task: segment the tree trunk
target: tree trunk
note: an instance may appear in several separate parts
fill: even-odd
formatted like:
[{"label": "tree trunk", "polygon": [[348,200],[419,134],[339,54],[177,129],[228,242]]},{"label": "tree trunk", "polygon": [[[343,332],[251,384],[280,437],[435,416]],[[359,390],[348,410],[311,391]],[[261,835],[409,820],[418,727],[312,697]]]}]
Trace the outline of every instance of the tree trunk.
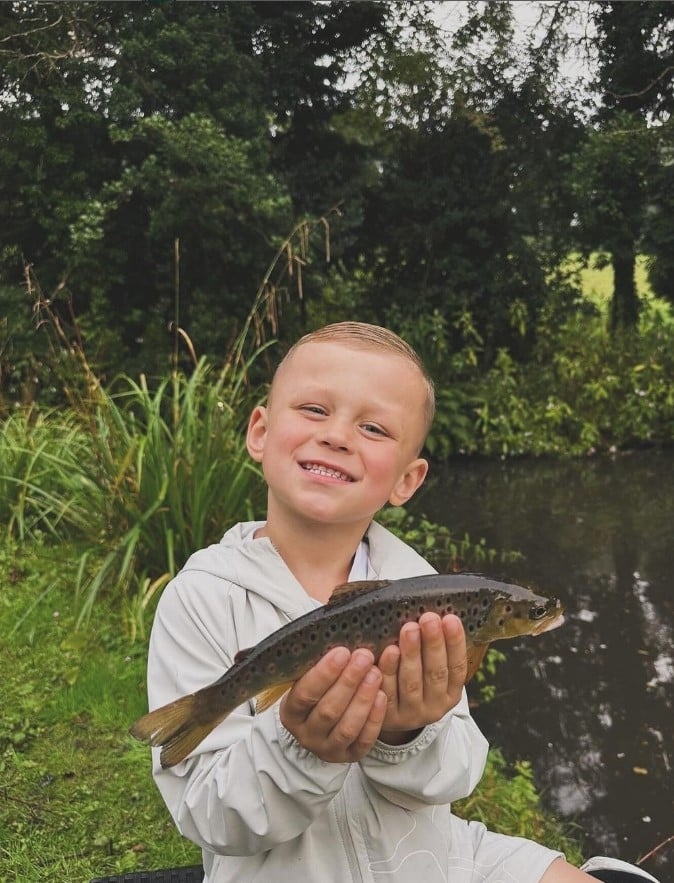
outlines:
[{"label": "tree trunk", "polygon": [[637,324],[640,307],[640,302],[637,294],[635,275],[636,259],[634,243],[630,242],[622,245],[612,253],[612,261],[614,273],[614,289],[610,315],[610,326],[612,332],[633,327]]}]

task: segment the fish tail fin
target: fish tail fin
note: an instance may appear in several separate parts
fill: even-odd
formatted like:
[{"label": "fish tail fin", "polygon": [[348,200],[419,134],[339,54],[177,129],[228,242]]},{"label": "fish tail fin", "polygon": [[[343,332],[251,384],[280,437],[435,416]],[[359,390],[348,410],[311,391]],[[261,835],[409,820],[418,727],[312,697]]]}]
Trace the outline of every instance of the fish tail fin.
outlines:
[{"label": "fish tail fin", "polygon": [[212,702],[211,688],[208,687],[193,694],[187,695],[142,716],[128,730],[133,737],[154,747],[162,746],[160,758],[162,768],[169,768],[183,760],[228,715],[231,709],[223,709],[221,704]]}]

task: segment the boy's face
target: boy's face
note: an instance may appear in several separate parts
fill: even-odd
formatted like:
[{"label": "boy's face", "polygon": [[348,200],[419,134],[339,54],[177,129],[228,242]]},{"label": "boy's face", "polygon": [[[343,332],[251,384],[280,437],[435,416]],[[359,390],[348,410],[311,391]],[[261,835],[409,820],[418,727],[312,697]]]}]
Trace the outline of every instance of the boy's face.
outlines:
[{"label": "boy's face", "polygon": [[302,344],[276,374],[268,407],[256,407],[250,418],[247,441],[251,457],[262,464],[269,491],[269,518],[286,515],[323,523],[361,523],[364,531],[371,518],[388,501],[397,505],[409,499],[426,477],[428,463],[416,456],[425,430],[424,412],[425,384],[417,367],[400,356],[383,351],[350,347],[342,343],[322,341]]}]

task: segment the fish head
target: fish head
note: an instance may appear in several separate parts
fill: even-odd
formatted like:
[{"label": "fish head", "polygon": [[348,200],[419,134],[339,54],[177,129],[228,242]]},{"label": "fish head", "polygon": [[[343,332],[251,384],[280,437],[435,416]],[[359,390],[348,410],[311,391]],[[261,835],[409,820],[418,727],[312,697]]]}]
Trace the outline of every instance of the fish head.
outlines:
[{"label": "fish head", "polygon": [[564,607],[558,599],[539,596],[527,590],[514,594],[503,594],[496,597],[491,605],[487,619],[480,631],[480,641],[488,641],[516,637],[522,635],[537,635],[557,627],[563,623]]}]

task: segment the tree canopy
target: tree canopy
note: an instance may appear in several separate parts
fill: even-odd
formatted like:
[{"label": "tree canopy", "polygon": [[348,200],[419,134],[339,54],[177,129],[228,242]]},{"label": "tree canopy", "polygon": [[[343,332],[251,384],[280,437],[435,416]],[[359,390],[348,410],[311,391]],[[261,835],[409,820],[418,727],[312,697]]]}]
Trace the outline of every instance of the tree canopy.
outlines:
[{"label": "tree canopy", "polygon": [[[476,358],[488,369],[502,347],[525,360],[535,342],[536,318],[556,299],[571,296],[555,273],[569,252],[602,253],[615,270],[612,325],[626,328],[638,321],[639,303],[633,281],[636,254],[649,255],[653,288],[673,301],[672,150],[674,10],[668,2],[561,4],[542,8],[541,26],[526,44],[515,39],[514,5],[468,3],[464,20],[447,33],[436,4],[407,2],[47,3],[0,3],[0,313],[3,317],[0,386],[11,399],[40,366],[40,344],[28,334],[32,306],[23,286],[28,268],[68,332],[82,334],[103,378],[120,370],[162,373],[169,357],[169,328],[176,319],[199,353],[220,358],[247,315],[254,294],[287,234],[303,219],[320,219],[330,234],[330,262],[303,242],[300,300],[284,304],[278,334],[288,339],[313,322],[358,315],[408,329],[428,358],[438,358],[438,332],[444,347],[474,341]],[[592,102],[561,74],[559,48],[571,41],[570,21],[584,11],[589,18]]]}]

